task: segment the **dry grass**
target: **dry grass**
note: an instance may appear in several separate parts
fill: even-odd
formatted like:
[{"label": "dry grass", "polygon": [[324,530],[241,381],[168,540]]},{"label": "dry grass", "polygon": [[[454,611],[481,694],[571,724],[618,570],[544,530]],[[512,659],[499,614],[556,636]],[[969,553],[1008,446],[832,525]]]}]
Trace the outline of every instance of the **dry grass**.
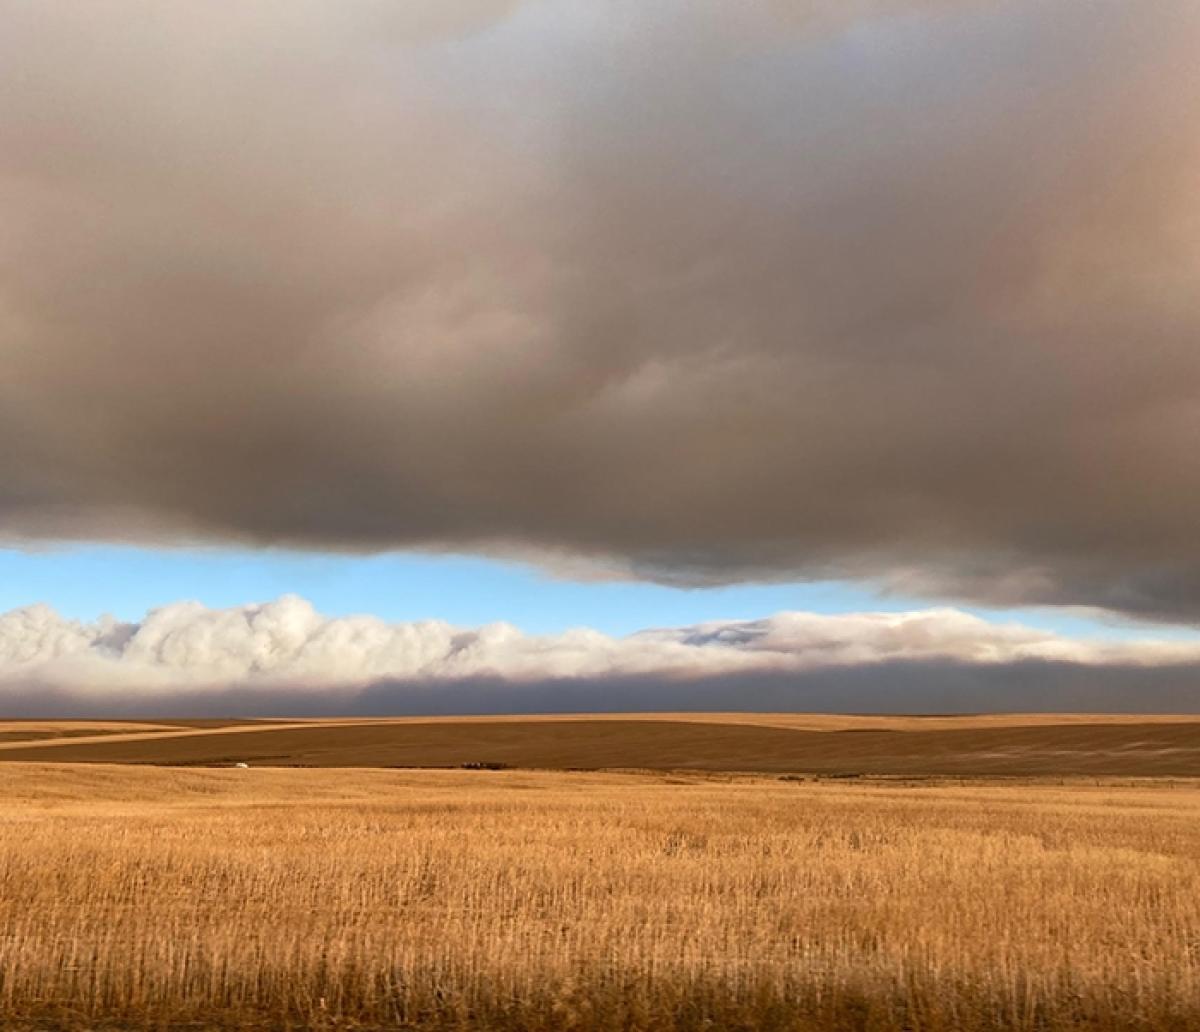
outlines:
[{"label": "dry grass", "polygon": [[171,726],[157,724],[102,721],[80,721],[0,720],[0,745],[11,743],[55,742],[70,739],[91,739],[119,733],[145,733],[156,730],[166,730]]},{"label": "dry grass", "polygon": [[0,1007],[7,1028],[192,1027],[603,1029],[1169,1029],[1200,1028],[1200,790],[1191,785],[1134,788],[1023,786],[922,787],[678,776],[322,770],[179,770],[11,764],[0,767]]},{"label": "dry grass", "polygon": [[633,713],[517,714],[386,717],[297,718],[294,722],[313,724],[429,724],[446,723],[549,722],[639,721],[733,724],[818,731],[863,730],[953,730],[1042,726],[1157,724],[1200,724],[1200,714],[1068,713],[995,713],[930,715],[715,711]]}]

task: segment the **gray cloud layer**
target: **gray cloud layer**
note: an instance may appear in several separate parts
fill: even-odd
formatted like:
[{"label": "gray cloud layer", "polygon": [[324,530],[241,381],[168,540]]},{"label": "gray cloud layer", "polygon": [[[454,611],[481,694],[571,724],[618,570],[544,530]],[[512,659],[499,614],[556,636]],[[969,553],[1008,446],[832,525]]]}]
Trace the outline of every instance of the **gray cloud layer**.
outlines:
[{"label": "gray cloud layer", "polygon": [[7,718],[44,718],[357,716],[714,711],[962,714],[987,712],[1200,713],[1200,664],[1105,666],[1035,660],[983,665],[946,660],[901,659],[873,665],[820,667],[788,673],[711,674],[686,681],[634,676],[508,681],[493,677],[475,677],[453,682],[387,679],[349,691],[292,690],[285,686],[181,687],[101,695],[29,680],[0,687],[3,713]]},{"label": "gray cloud layer", "polygon": [[877,578],[908,590],[1001,602],[1083,603],[1168,619],[1200,618],[1200,464],[1200,205],[1200,7],[1189,0],[963,0],[838,3],[721,2],[335,3],[300,0],[235,7],[109,0],[67,5],[0,0],[0,362],[0,531],[11,539],[237,540],[351,549],[410,547],[489,550],[633,575],[690,581],[828,575]]}]

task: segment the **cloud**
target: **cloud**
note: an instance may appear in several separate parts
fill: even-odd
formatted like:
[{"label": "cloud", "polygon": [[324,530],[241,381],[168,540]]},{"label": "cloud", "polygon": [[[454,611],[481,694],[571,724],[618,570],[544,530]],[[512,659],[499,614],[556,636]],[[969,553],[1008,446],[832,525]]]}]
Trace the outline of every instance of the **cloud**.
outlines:
[{"label": "cloud", "polygon": [[829,3],[419,4],[266,3],[240,10],[116,1],[60,6],[0,0],[0,136],[0,438],[0,532],[11,542],[72,539],[245,542],[347,550],[415,548],[521,555],[562,567],[691,584],[754,578],[855,577],[934,595],[1000,603],[1083,603],[1163,619],[1200,620],[1200,467],[1192,460],[1200,427],[1200,70],[1200,8],[1189,0],[1047,4],[1036,0]]},{"label": "cloud", "polygon": [[392,624],[370,616],[324,618],[304,599],[288,595],[274,602],[213,611],[191,601],[156,609],[135,625],[104,619],[91,624],[65,619],[41,604],[0,615],[0,712],[16,715],[167,713],[242,715],[636,709],[831,708],[841,710],[1054,708],[1055,699],[1125,710],[1144,708],[1152,698],[1169,710],[1200,706],[1194,687],[1200,680],[1200,643],[1149,640],[1127,643],[1075,640],[1013,624],[993,624],[955,609],[840,615],[782,613],[762,620],[713,622],[683,628],[651,629],[618,639],[584,628],[548,636],[529,635],[506,623],[465,630],[437,621]]}]

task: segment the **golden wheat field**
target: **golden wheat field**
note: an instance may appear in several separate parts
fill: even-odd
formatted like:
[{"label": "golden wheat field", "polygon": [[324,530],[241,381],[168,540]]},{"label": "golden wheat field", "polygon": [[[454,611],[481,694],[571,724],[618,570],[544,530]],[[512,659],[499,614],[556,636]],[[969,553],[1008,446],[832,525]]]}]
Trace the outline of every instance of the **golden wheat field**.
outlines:
[{"label": "golden wheat field", "polygon": [[193,769],[16,763],[0,766],[0,1004],[4,1027],[13,1029],[224,1028],[583,1030],[751,1029],[998,1030],[1200,1028],[1200,788],[1190,782],[1125,784],[854,782],[709,775],[327,769]]}]

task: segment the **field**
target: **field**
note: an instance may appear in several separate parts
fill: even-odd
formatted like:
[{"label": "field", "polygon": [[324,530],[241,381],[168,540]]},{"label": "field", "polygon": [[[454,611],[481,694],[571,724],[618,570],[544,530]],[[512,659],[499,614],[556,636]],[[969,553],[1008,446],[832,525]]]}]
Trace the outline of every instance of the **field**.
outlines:
[{"label": "field", "polygon": [[335,767],[458,767],[472,763],[501,763],[512,767],[575,770],[653,769],[879,775],[1200,777],[1200,717],[1025,715],[950,717],[858,717],[793,714],[617,714],[574,716],[200,722],[95,725],[30,722],[0,722],[0,760],[181,765],[251,765]]},{"label": "field", "polygon": [[0,1011],[5,1029],[227,1028],[577,1030],[1079,1030],[1200,1028],[1200,787],[1190,780],[1069,784],[975,780],[868,781],[751,775],[329,769],[215,769],[15,762],[0,765]]}]

